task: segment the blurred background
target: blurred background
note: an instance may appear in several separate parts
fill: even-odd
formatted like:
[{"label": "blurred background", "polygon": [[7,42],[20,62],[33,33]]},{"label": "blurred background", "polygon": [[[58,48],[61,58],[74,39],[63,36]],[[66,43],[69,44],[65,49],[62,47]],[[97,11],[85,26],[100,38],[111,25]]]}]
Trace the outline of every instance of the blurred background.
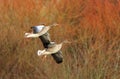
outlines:
[{"label": "blurred background", "polygon": [[[119,79],[120,77],[120,0],[0,0],[0,79]],[[51,39],[57,43],[59,43],[66,39],[74,43],[69,44],[64,44],[62,49],[64,60],[62,64],[57,64],[50,55],[44,60],[42,60],[42,57],[37,56],[36,51],[39,49],[44,49],[40,40],[36,38],[37,39],[24,39],[24,32],[31,32],[30,27],[32,26],[39,25],[43,23],[47,25],[55,23],[59,23],[59,26],[50,29]]]}]

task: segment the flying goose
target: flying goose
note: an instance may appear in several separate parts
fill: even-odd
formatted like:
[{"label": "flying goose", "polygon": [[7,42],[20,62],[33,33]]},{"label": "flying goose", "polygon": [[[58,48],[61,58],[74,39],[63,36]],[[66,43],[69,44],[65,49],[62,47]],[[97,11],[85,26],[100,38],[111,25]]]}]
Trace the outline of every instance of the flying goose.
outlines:
[{"label": "flying goose", "polygon": [[57,26],[59,24],[55,24],[47,26],[43,25],[41,25],[34,27],[30,27],[34,29],[33,30],[35,29],[36,30],[37,28],[38,32],[36,33],[25,33],[25,38],[35,38],[43,35],[48,32],[49,29],[53,26]]},{"label": "flying goose", "polygon": [[66,40],[67,41],[64,41],[59,44],[55,44],[51,46],[47,46],[49,47],[43,50],[38,50],[37,53],[38,56],[45,55],[53,54],[58,52],[62,47],[63,43],[70,43],[70,42]]}]

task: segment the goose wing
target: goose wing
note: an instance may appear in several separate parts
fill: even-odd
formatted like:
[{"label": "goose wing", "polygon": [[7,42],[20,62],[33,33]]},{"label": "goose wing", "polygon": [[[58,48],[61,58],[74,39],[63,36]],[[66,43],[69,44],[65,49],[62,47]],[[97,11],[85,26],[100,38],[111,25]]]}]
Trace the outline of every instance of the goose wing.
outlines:
[{"label": "goose wing", "polygon": [[50,52],[55,53],[59,51],[61,49],[62,45],[63,44],[57,44],[52,47],[46,49],[47,52]]},{"label": "goose wing", "polygon": [[29,33],[31,34],[27,34],[27,36],[25,33],[25,38],[34,38],[39,37],[39,34]]},{"label": "goose wing", "polygon": [[47,33],[50,28],[50,26],[46,26],[42,28],[40,32],[36,33],[40,35],[39,36],[43,35],[43,34]]}]

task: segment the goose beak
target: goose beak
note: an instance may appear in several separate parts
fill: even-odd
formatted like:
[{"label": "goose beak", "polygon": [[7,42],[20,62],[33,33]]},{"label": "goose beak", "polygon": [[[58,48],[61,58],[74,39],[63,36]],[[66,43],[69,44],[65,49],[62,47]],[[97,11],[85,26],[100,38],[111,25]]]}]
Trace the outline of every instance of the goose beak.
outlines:
[{"label": "goose beak", "polygon": [[35,27],[30,27],[32,29]]}]

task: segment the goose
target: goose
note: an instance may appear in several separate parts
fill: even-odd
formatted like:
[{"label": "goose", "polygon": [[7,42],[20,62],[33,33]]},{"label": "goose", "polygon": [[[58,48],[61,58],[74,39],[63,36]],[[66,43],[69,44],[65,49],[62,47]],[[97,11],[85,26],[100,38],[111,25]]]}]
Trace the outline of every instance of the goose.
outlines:
[{"label": "goose", "polygon": [[35,38],[43,35],[48,32],[49,29],[53,26],[57,26],[59,24],[54,23],[56,24],[48,25],[50,26],[41,25],[33,27],[30,27],[34,29],[32,30],[37,30],[37,33],[25,33],[25,36],[23,37],[28,38]]},{"label": "goose", "polygon": [[58,44],[53,44],[55,45],[48,46],[48,48],[46,48],[43,50],[38,50],[37,53],[38,56],[45,55],[45,56],[48,55],[56,53],[62,48],[63,43],[70,43],[70,42],[66,40]]}]

